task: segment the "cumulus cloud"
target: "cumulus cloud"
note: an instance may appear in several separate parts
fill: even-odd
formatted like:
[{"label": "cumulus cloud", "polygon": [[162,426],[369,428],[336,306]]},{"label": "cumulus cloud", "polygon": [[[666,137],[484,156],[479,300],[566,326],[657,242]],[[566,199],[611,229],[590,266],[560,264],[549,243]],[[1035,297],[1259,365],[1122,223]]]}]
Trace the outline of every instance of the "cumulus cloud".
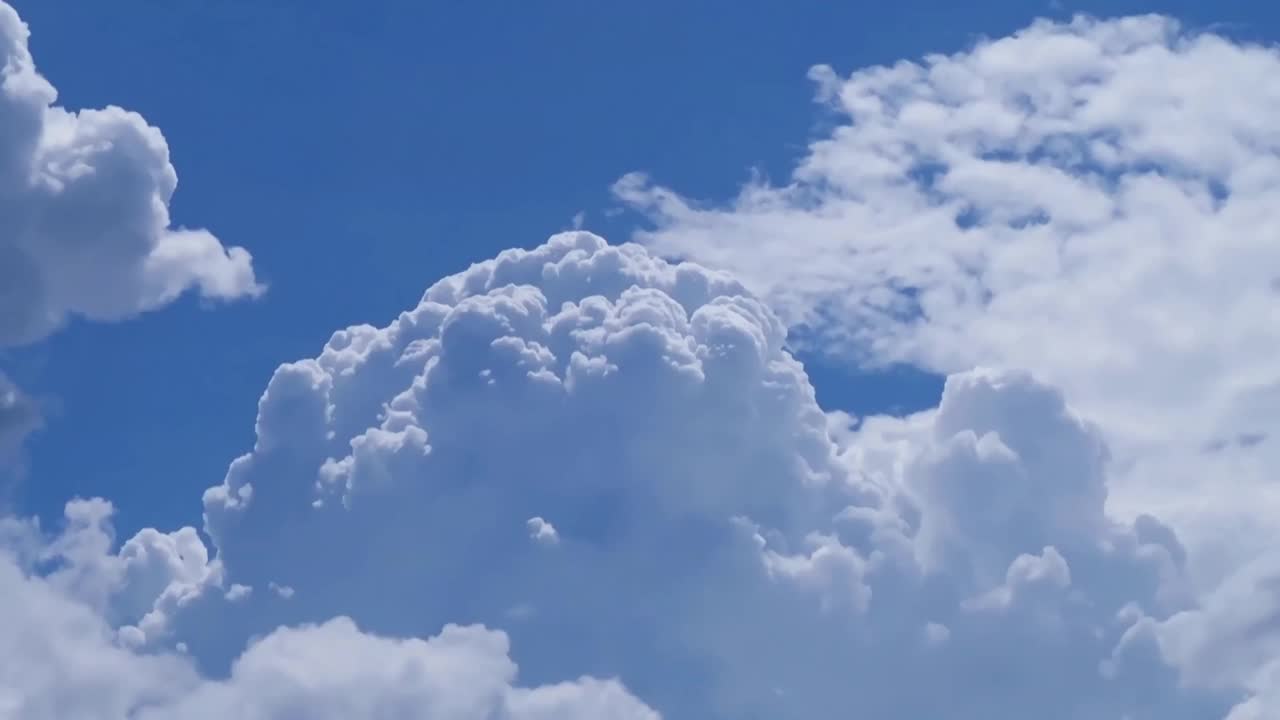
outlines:
[{"label": "cumulus cloud", "polygon": [[559,542],[559,538],[558,533],[553,525],[540,517],[532,517],[526,523],[530,538],[536,542],[545,545],[553,545]]},{"label": "cumulus cloud", "polygon": [[[633,245],[611,246],[592,234],[562,233],[534,250],[512,250],[432,286],[420,304],[384,327],[357,326],[336,333],[317,358],[281,365],[260,400],[256,444],[204,498],[206,524],[227,581],[297,588],[287,608],[244,597],[234,610],[217,598],[178,615],[177,632],[198,656],[229,655],[223,627],[259,635],[288,613],[311,623],[346,614],[378,634],[413,635],[448,622],[482,623],[510,633],[517,662],[533,682],[585,675],[621,678],[647,704],[670,717],[809,718],[843,715],[850,707],[883,718],[1148,717],[1219,720],[1254,691],[1243,671],[1217,683],[1198,677],[1170,644],[1175,620],[1203,628],[1201,607],[1186,574],[1187,554],[1174,531],[1150,515],[1127,521],[1107,514],[1109,453],[1099,432],[1068,406],[1060,393],[1027,374],[982,369],[951,377],[939,409],[907,418],[832,419],[819,409],[803,369],[785,348],[785,325],[732,278],[689,263],[670,264]],[[556,537],[554,552],[529,539]]]},{"label": "cumulus cloud", "polygon": [[1280,162],[1280,51],[1186,30],[1168,18],[1149,16],[1107,20],[1040,21],[1009,37],[981,41],[968,50],[839,75],[827,66],[813,68],[819,102],[839,120],[833,130],[815,139],[787,182],[753,181],[728,205],[692,201],[639,175],[626,176],[614,188],[619,197],[654,223],[639,239],[659,252],[731,270],[794,326],[804,326],[823,340],[820,350],[871,364],[906,362],[945,374],[980,365],[1027,368],[1065,390],[1075,406],[1102,424],[1116,459],[1115,509],[1129,516],[1158,510],[1197,546],[1197,576],[1206,583],[1278,541],[1269,520],[1280,508],[1274,480],[1280,438],[1276,400],[1280,374],[1271,359],[1280,354],[1280,246],[1275,243]]},{"label": "cumulus cloud", "polygon": [[179,609],[209,589],[221,585],[221,573],[195,529],[188,526],[168,534],[145,528],[118,547],[111,519],[115,509],[107,500],[73,500],[65,506],[63,526],[56,534],[48,534],[35,521],[11,523],[11,537],[22,542],[0,543],[0,550],[22,549],[17,555],[29,570],[41,569],[41,582],[78,604],[97,613],[118,632],[121,641],[133,645],[145,645],[167,635],[171,618]]},{"label": "cumulus cloud", "polygon": [[0,663],[0,717],[46,719],[73,717],[114,720],[130,717],[144,705],[165,701],[197,682],[191,667],[174,657],[138,655],[119,643],[116,633],[95,609],[76,601],[47,582],[29,575],[7,552],[0,552],[0,618],[0,650],[6,662]]},{"label": "cumulus cloud", "polygon": [[4,373],[0,371],[0,464],[13,455],[28,435],[42,425],[42,417],[37,403],[9,380]]},{"label": "cumulus cloud", "polygon": [[28,47],[28,29],[8,3],[0,4],[0,181],[0,346],[28,343],[47,336],[74,315],[93,320],[117,320],[165,305],[190,288],[203,297],[220,301],[259,294],[263,287],[256,281],[249,253],[241,247],[225,247],[207,230],[171,227],[167,205],[178,181],[163,136],[136,114],[117,107],[72,111],[57,105],[55,88],[38,73]]},{"label": "cumulus cloud", "polygon": [[657,720],[658,715],[631,696],[617,681],[587,678],[537,687],[515,685],[516,668],[509,657],[506,635],[480,627],[448,626],[431,639],[392,639],[364,633],[347,617],[320,624],[278,629],[248,645],[225,679],[203,678],[188,657],[169,652],[142,653],[130,648],[97,609],[81,602],[51,580],[28,572],[10,553],[0,550],[0,655],[8,659],[0,665],[0,718],[30,720],[165,720],[237,717],[253,720],[378,718],[384,720],[528,720],[617,718],[621,720]]},{"label": "cumulus cloud", "polygon": [[1245,684],[1257,694],[1239,707],[1229,719],[1271,717],[1280,711],[1280,625],[1276,621],[1280,614],[1280,560],[1273,555],[1258,560],[1243,568],[1205,598],[1199,607],[1178,614],[1158,629],[1157,636],[1170,656],[1187,668],[1187,676],[1204,685],[1224,687],[1245,678]]}]

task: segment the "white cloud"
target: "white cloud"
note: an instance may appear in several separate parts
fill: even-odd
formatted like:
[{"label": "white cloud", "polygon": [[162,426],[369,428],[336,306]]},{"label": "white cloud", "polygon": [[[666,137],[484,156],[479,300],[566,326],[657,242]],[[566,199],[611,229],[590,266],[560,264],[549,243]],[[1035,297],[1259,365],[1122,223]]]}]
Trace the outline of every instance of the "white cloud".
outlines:
[{"label": "white cloud", "polygon": [[45,567],[44,583],[74,601],[94,610],[121,633],[126,642],[135,645],[147,644],[167,635],[171,618],[183,606],[202,595],[206,589],[221,585],[220,567],[210,560],[206,546],[191,526],[167,534],[148,528],[139,532],[116,549],[116,541],[111,519],[115,509],[106,500],[72,500],[65,507],[65,527],[57,534],[49,537],[36,524],[27,524],[21,535],[28,567]]},{"label": "white cloud", "polygon": [[40,340],[75,315],[94,320],[116,320],[164,305],[188,289],[195,289],[205,298],[223,300],[260,294],[248,251],[238,247],[225,248],[209,231],[171,227],[167,204],[178,182],[163,136],[138,115],[116,107],[74,111],[55,105],[56,91],[37,71],[28,49],[28,29],[8,3],[0,3],[0,151],[0,347]]},{"label": "white cloud", "polygon": [[[344,614],[381,634],[404,635],[449,622],[479,622],[509,631],[522,669],[538,680],[577,675],[618,676],[653,708],[677,717],[827,717],[851,707],[883,718],[1150,717],[1219,720],[1253,687],[1243,669],[1224,682],[1196,682],[1183,657],[1165,651],[1174,616],[1199,627],[1200,609],[1185,571],[1186,553],[1172,530],[1148,515],[1129,522],[1107,515],[1107,450],[1098,432],[1065,405],[1062,395],[1025,374],[983,370],[952,376],[939,409],[904,419],[870,418],[844,428],[821,412],[801,367],[784,349],[784,326],[729,277],[688,264],[671,265],[632,245],[612,247],[589,233],[566,233],[531,251],[510,251],[432,286],[418,305],[385,327],[358,326],[336,333],[318,358],[281,365],[260,401],[256,444],[205,497],[206,523],[229,581],[295,587],[288,612],[313,621]],[[249,600],[259,619],[214,603],[178,616],[178,633],[197,655],[226,655],[225,638],[201,634],[199,627],[238,627],[237,636],[264,632],[277,616]],[[555,553],[528,539],[554,519]]]},{"label": "white cloud", "polygon": [[295,590],[291,586],[285,585],[280,585],[271,581],[268,585],[269,590],[270,590],[280,598],[287,600],[293,597]]},{"label": "white cloud", "polygon": [[640,239],[657,251],[730,269],[794,325],[806,325],[824,339],[820,350],[876,363],[904,361],[947,374],[979,365],[1027,368],[1061,388],[1086,415],[1100,423],[1116,457],[1115,510],[1128,516],[1154,511],[1170,520],[1195,548],[1197,579],[1208,586],[1246,559],[1276,547],[1273,518],[1280,508],[1273,470],[1280,461],[1280,368],[1280,245],[1275,242],[1280,179],[1280,52],[1208,34],[1188,34],[1167,18],[1150,16],[1110,20],[1041,21],[1010,37],[984,41],[965,51],[839,75],[826,66],[813,69],[820,101],[842,122],[814,141],[786,184],[753,181],[727,206],[696,202],[632,174],[616,184],[616,194],[655,223]]},{"label": "white cloud", "polygon": [[22,569],[8,553],[0,551],[0,655],[0,717],[6,720],[165,720],[236,717],[253,720],[376,718],[382,720],[541,720],[553,718],[657,720],[658,716],[634,698],[616,681],[583,678],[576,681],[528,688],[514,685],[516,666],[509,660],[507,636],[484,628],[449,626],[429,640],[384,638],[362,632],[346,617],[318,625],[278,629],[248,645],[225,679],[202,678],[188,658],[164,652],[143,654],[130,649],[96,610],[70,597],[54,583]]},{"label": "white cloud", "polygon": [[545,545],[556,545],[559,541],[558,533],[553,525],[540,517],[534,517],[529,519],[526,523],[530,538],[536,542]]},{"label": "white cloud", "polygon": [[278,630],[250,647],[235,663],[228,680],[205,684],[170,707],[140,712],[138,720],[153,720],[240,717],[249,720],[281,720],[302,715],[313,719],[382,718],[389,720],[487,720],[494,717],[515,720],[593,720],[606,717],[621,720],[658,720],[658,715],[631,696],[619,683],[588,678],[534,688],[513,687],[517,667],[509,659],[506,635],[479,627],[448,626],[438,635],[427,640],[398,640],[365,634],[344,617],[316,626]]},{"label": "white cloud", "polygon": [[14,384],[4,373],[0,371],[0,466],[18,450],[26,436],[40,427],[42,423],[42,417],[37,403]]},{"label": "white cloud", "polygon": [[1180,613],[1158,629],[1158,635],[1167,653],[1187,669],[1189,678],[1204,685],[1227,687],[1246,677],[1246,684],[1259,695],[1238,709],[1240,716],[1246,718],[1273,717],[1280,709],[1280,602],[1280,560],[1273,554],[1243,568],[1205,598],[1199,608]]},{"label": "white cloud", "polygon": [[75,717],[90,720],[118,720],[132,716],[142,705],[167,701],[196,683],[195,674],[189,666],[168,656],[137,655],[117,641],[115,632],[94,609],[74,600],[47,582],[27,575],[6,552],[0,551],[0,615],[0,658],[0,718],[40,720]]}]

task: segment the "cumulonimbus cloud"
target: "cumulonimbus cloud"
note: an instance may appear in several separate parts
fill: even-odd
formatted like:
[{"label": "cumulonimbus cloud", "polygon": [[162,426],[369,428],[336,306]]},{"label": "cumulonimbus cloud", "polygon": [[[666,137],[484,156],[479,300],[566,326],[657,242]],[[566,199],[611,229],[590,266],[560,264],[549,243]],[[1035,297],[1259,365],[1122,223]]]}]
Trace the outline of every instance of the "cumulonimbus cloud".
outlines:
[{"label": "cumulonimbus cloud", "polygon": [[384,327],[358,326],[336,333],[318,357],[281,366],[260,401],[256,444],[205,497],[206,522],[228,582],[295,588],[287,604],[253,595],[229,612],[217,597],[178,620],[178,635],[216,656],[222,637],[201,637],[198,627],[243,622],[243,633],[290,613],[315,621],[341,612],[382,633],[410,634],[448,622],[480,622],[509,632],[520,665],[538,679],[585,674],[621,677],[638,697],[672,717],[828,717],[851,705],[885,718],[1123,715],[1220,719],[1249,689],[1249,677],[1197,683],[1166,651],[1173,621],[1202,628],[1205,618],[1186,574],[1187,552],[1171,529],[1149,515],[1125,522],[1107,514],[1108,454],[1102,435],[1068,407],[1060,394],[1026,374],[985,370],[952,376],[939,409],[904,419],[874,418],[852,426],[819,410],[802,367],[786,351],[784,325],[732,278],[691,264],[669,264],[634,245],[610,246],[589,233],[566,233],[531,251],[511,251],[434,285],[418,305]]},{"label": "cumulonimbus cloud", "polygon": [[[260,401],[254,445],[204,497],[208,550],[195,530],[145,530],[115,550],[104,501],[69,503],[66,527],[51,537],[27,523],[0,525],[15,587],[56,597],[67,614],[36,614],[10,642],[14,651],[45,659],[3,683],[15,708],[133,707],[144,700],[189,718],[240,706],[274,719],[293,708],[383,709],[388,719],[486,717],[504,702],[543,716],[802,718],[842,716],[851,706],[883,718],[1153,717],[1198,720],[1244,717],[1270,701],[1268,637],[1242,637],[1218,598],[1199,598],[1186,572],[1188,552],[1171,528],[1146,514],[1130,522],[1107,514],[1108,453],[1101,433],[1069,408],[1060,393],[1024,373],[980,369],[950,377],[939,408],[909,417],[853,419],[821,412],[802,368],[786,349],[784,324],[731,277],[690,264],[671,264],[634,245],[611,246],[589,233],[566,233],[533,250],[512,250],[434,285],[419,304],[383,327],[357,326],[336,333],[316,358],[281,365]],[[63,641],[62,622],[81,628],[79,657],[111,656],[112,668],[71,665],[71,649],[30,651],[22,643]],[[165,686],[110,681],[114,667],[151,662]],[[1234,637],[1235,663],[1205,669],[1195,648],[1220,650],[1222,637]],[[214,681],[162,648],[176,645],[224,681]],[[447,662],[419,657],[468,640]],[[1264,596],[1242,605],[1256,618],[1271,608]],[[120,693],[91,703],[82,695],[105,685]],[[388,700],[385,706],[350,688],[367,685]],[[532,691],[513,688],[512,660]]]}]

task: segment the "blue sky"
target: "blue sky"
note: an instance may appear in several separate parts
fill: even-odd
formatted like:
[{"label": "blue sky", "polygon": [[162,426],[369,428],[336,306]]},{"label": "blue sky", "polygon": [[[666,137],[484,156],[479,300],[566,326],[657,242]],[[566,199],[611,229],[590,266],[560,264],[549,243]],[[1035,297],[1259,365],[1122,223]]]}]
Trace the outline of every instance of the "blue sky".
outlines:
[{"label": "blue sky", "polygon": [[[175,223],[206,228],[252,252],[270,291],[262,300],[206,312],[190,297],[165,312],[110,326],[81,323],[37,347],[8,353],[9,372],[55,408],[51,422],[30,444],[31,477],[20,490],[21,505],[42,515],[57,514],[66,497],[115,490],[124,529],[171,518],[198,519],[192,493],[219,479],[227,461],[250,445],[249,424],[264,380],[281,361],[313,354],[338,326],[389,320],[434,281],[509,246],[534,246],[584,212],[586,228],[622,240],[640,223],[633,214],[611,217],[609,187],[622,174],[639,170],[699,198],[729,198],[754,169],[783,178],[823,118],[812,104],[808,67],[824,62],[842,71],[969,45],[977,36],[1009,33],[1036,17],[1166,11],[1193,25],[1230,22],[1246,36],[1265,33],[1275,14],[1256,2],[984,3],[977,9],[939,2],[851,3],[702,3],[544,3],[515,5],[399,2],[371,3],[205,1],[89,3],[64,0],[13,3],[33,30],[33,53],[68,107],[118,105],[141,113],[166,134],[181,183],[172,205]],[[824,404],[860,413],[935,403],[940,384],[909,372],[868,382],[835,366],[810,369]]]},{"label": "blue sky", "polygon": [[[175,227],[207,228],[224,244],[252,252],[252,268],[268,290],[227,302],[191,293],[118,323],[79,318],[38,341],[7,348],[0,312],[0,391],[5,376],[39,402],[45,426],[25,439],[4,516],[36,517],[50,533],[72,498],[104,497],[115,507],[80,506],[42,559],[84,562],[75,534],[113,525],[117,538],[189,525],[230,570],[171,581],[197,600],[154,599],[170,648],[179,637],[203,672],[245,650],[246,638],[298,623],[351,615],[361,627],[396,637],[435,635],[446,622],[497,624],[512,637],[511,655],[532,685],[587,675],[617,676],[657,709],[751,717],[733,703],[778,703],[774,717],[820,717],[840,695],[820,669],[788,662],[789,653],[851,627],[827,622],[834,607],[872,617],[869,647],[891,647],[894,632],[921,632],[926,646],[984,649],[985,636],[1048,649],[1032,663],[1086,661],[1080,675],[1042,684],[1030,677],[1010,706],[1077,685],[1108,699],[1094,651],[1203,720],[1242,697],[1280,705],[1280,686],[1248,667],[1224,681],[1200,657],[1280,657],[1280,638],[1231,645],[1245,635],[1228,609],[1272,572],[1278,536],[1263,528],[1266,508],[1280,508],[1268,485],[1280,447],[1280,383],[1265,358],[1278,341],[1267,321],[1275,299],[1260,289],[1274,257],[1274,191],[1243,158],[1280,156],[1266,128],[1280,126],[1279,59],[1254,61],[1246,43],[1280,43],[1280,9],[1255,0],[896,2],[368,2],[261,0],[7,0],[31,29],[30,51],[66,109],[121,106],[162,130],[179,182],[169,210]],[[368,322],[380,328],[415,306],[431,284],[514,247],[561,262],[564,246],[543,245],[552,234],[581,226],[614,242],[637,239],[656,256],[690,258],[736,277],[782,320],[733,299],[731,314],[713,293],[693,299],[647,261],[595,249],[584,285],[634,282],[653,296],[610,299],[611,309],[675,300],[706,325],[676,321],[664,330],[706,347],[731,349],[706,363],[704,404],[682,409],[676,374],[651,388],[650,347],[618,339],[609,358],[640,374],[633,387],[599,381],[553,408],[524,392],[497,401],[461,381],[412,401],[437,412],[428,462],[406,450],[417,435],[364,415],[403,377],[362,369],[330,419],[318,420],[316,388],[340,375],[331,367],[280,364],[317,356],[337,329]],[[859,173],[880,158],[866,148],[928,147],[929,118],[894,116],[887,136],[868,131],[879,117],[856,100],[873,96],[879,109],[945,84],[915,76],[883,88],[866,68],[953,52],[992,97],[1086,88],[1052,44],[1075,32],[1123,69],[1101,108],[1133,110],[1136,120],[1095,119],[1061,131],[1070,140],[1120,137],[1115,187],[1101,201],[1089,193],[1100,161],[1032,160],[980,121],[984,142],[1080,184],[1054,187],[1036,174],[972,164],[937,205]],[[1098,614],[1128,601],[1148,614],[1101,648],[969,620],[973,608],[1017,610],[1050,587],[1093,593]],[[318,476],[349,494],[390,479],[476,478],[458,509],[409,521],[385,495],[339,519],[299,520]],[[755,475],[870,478],[874,554],[828,519],[806,525],[808,505]],[[707,574],[706,603],[770,585],[717,565],[736,546],[669,509],[731,511],[770,580],[797,593],[760,591],[723,621],[728,629],[689,610],[682,579]],[[646,626],[634,608],[612,608],[606,596],[554,609],[556,586],[633,564],[635,577],[670,583],[673,601],[635,589],[657,611],[694,626],[696,638]],[[1032,209],[1065,238],[1095,232],[1046,255],[1039,238],[944,219],[945,233],[930,211],[981,208],[983,218]],[[621,558],[576,551],[575,512],[616,519],[623,537],[652,515],[654,543],[608,548]],[[665,668],[778,685],[683,706]],[[563,567],[490,528],[541,503],[562,513],[531,538],[577,560]],[[1060,24],[1015,46],[1010,58],[971,52],[982,38],[1006,38],[1039,18],[1067,24],[1078,12],[1103,19],[1083,30]],[[196,545],[178,532],[143,538],[84,576]],[[811,329],[797,354],[803,374],[770,342],[780,323],[828,312],[832,324]],[[574,635],[561,646],[556,623],[598,612],[620,647],[645,646],[631,655]],[[887,287],[910,286],[926,317],[887,319],[866,305]],[[793,618],[751,638],[777,650],[778,666],[735,644],[732,620]],[[1106,43],[1111,33],[1166,51],[1175,71],[1155,74]],[[664,494],[703,468],[747,488],[727,500],[714,478],[694,501]],[[301,570],[317,555],[351,563],[354,590]],[[913,650],[883,661],[884,672],[964,667]],[[457,314],[482,304],[490,320],[515,313],[497,293],[444,301]],[[396,575],[393,560],[457,543],[475,555],[422,559],[422,570]],[[97,610],[114,632],[154,629],[109,601]],[[340,623],[321,626],[333,645],[367,642],[370,654],[388,650]],[[1181,23],[1180,31],[1109,22],[1109,18],[1156,12]],[[1201,184],[1237,210],[1191,215]],[[501,483],[525,472],[565,478],[543,492]],[[633,410],[671,432],[600,416],[600,404]],[[823,649],[823,662],[854,665],[879,678],[876,661]],[[207,487],[233,494],[249,483],[263,496],[247,512]],[[713,647],[736,658],[688,658],[661,642]],[[1197,54],[1189,38],[1201,32],[1221,33],[1224,51]],[[1106,626],[1109,617],[1069,617],[1073,638]],[[633,480],[646,491],[588,489],[600,476]],[[928,592],[897,595],[931,570],[947,569]],[[871,716],[899,718],[878,690],[867,695]],[[546,298],[582,301],[585,290],[542,285]],[[1000,672],[1014,672],[1027,655],[990,653]],[[883,570],[882,563],[910,544],[910,570]],[[690,543],[670,569],[642,560]],[[468,504],[492,491],[512,499],[493,511]],[[763,370],[731,350],[758,340]],[[1185,697],[1166,687],[1170,672],[1195,679]],[[877,596],[919,615],[877,616]],[[920,149],[903,167],[949,167]],[[476,593],[440,599],[439,577]],[[838,94],[817,103],[811,68]],[[561,448],[521,412],[565,433]],[[231,582],[254,588],[238,616]],[[471,316],[457,322],[478,338],[491,326]],[[1090,203],[1107,203],[1114,227],[1089,214]],[[439,362],[472,369],[464,347]],[[1145,180],[1179,178],[1186,197]],[[423,608],[419,617],[363,587]],[[606,458],[615,436],[641,438]],[[54,574],[22,576],[65,591]],[[971,280],[990,302],[968,305]],[[635,186],[615,186],[628,172],[647,176]],[[858,369],[857,356],[891,369]],[[821,412],[803,397],[812,382]]]}]

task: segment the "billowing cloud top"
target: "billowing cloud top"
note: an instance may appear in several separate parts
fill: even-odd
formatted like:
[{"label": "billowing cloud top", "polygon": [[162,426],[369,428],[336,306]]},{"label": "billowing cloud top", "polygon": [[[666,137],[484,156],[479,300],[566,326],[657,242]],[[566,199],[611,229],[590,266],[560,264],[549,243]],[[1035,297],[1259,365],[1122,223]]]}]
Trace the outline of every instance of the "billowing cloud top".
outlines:
[{"label": "billowing cloud top", "polygon": [[[1121,472],[1114,496],[1119,510],[1128,515],[1157,510],[1205,550],[1195,573],[1209,583],[1247,557],[1273,550],[1280,537],[1269,530],[1280,503],[1273,481],[1280,456],[1280,368],[1280,243],[1276,243],[1280,179],[1280,52],[1215,35],[1187,33],[1169,18],[1151,16],[1107,20],[1041,21],[1009,37],[981,41],[966,51],[838,75],[828,67],[813,68],[819,99],[840,120],[833,131],[814,140],[787,184],[752,183],[729,205],[692,202],[635,174],[620,181],[615,192],[656,223],[641,239],[660,252],[730,269],[790,322],[809,325],[827,353],[874,363],[905,361],[944,373],[985,365],[1026,368],[1063,389],[1078,408],[1105,428]],[[1250,531],[1222,534],[1223,525]]]},{"label": "billowing cloud top", "polygon": [[566,233],[531,251],[511,251],[433,286],[418,306],[383,328],[360,326],[336,333],[319,357],[280,367],[260,403],[255,450],[232,463],[225,482],[205,494],[206,522],[228,582],[292,588],[289,600],[253,595],[239,605],[261,614],[262,628],[214,600],[178,616],[175,626],[195,651],[230,657],[237,650],[198,628],[243,623],[243,634],[264,631],[287,616],[317,621],[341,612],[383,634],[421,634],[450,621],[504,627],[528,676],[538,682],[584,674],[622,678],[636,695],[671,717],[832,717],[836,708],[860,707],[876,717],[1110,717],[1221,718],[1243,681],[1196,683],[1161,648],[1209,621],[1196,610],[1184,572],[1186,552],[1171,530],[1150,516],[1122,523],[1106,515],[1108,451],[1097,432],[1068,409],[1059,393],[1022,374],[980,370],[950,379],[939,410],[903,420],[882,419],[837,426],[819,410],[802,368],[785,350],[783,325],[735,281],[692,264],[667,264],[635,245],[611,246],[589,233]]},{"label": "billowing cloud top", "polygon": [[[818,408],[803,369],[785,350],[782,323],[730,277],[578,232],[559,235],[534,251],[512,250],[431,287],[420,304],[385,327],[358,326],[336,333],[318,357],[280,366],[260,401],[254,450],[231,464],[225,482],[204,494],[211,553],[193,530],[144,531],[113,551],[108,503],[70,503],[65,528],[52,537],[28,524],[8,527],[9,623],[0,638],[10,656],[43,658],[0,676],[22,718],[61,717],[66,708],[106,708],[104,717],[211,717],[232,707],[262,718],[365,715],[390,718],[585,717],[813,718],[841,716],[851,706],[883,718],[1149,717],[1218,720],[1266,701],[1262,658],[1205,669],[1194,658],[1235,625],[1213,605],[1198,606],[1185,575],[1186,551],[1171,530],[1149,515],[1124,523],[1106,515],[1108,453],[1097,431],[1072,413],[1058,393],[1024,374],[983,370],[952,376],[937,410],[904,419],[827,417]],[[175,643],[224,681],[208,679],[184,657],[154,650]],[[516,686],[507,641],[529,688]]]},{"label": "billowing cloud top", "polygon": [[138,115],[118,108],[71,111],[55,105],[55,88],[37,72],[28,48],[28,29],[10,6],[0,1],[0,347],[40,340],[74,315],[96,320],[116,320],[164,305],[191,287],[204,297],[220,300],[260,294],[248,251],[238,247],[226,248],[208,231],[171,228],[167,205],[178,181],[163,136]]}]

